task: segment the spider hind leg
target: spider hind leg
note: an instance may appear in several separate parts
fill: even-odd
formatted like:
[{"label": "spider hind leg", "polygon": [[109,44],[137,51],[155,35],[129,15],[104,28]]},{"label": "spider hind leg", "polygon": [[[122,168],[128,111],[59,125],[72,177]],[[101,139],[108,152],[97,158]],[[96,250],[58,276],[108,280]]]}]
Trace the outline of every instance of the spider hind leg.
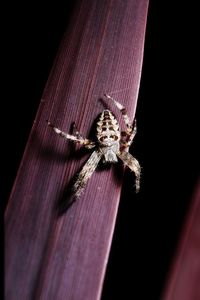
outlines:
[{"label": "spider hind leg", "polygon": [[118,154],[118,157],[122,160],[124,164],[128,167],[135,173],[136,181],[135,185],[136,187],[136,192],[138,193],[140,189],[140,182],[141,168],[139,163],[138,160],[133,157],[130,153],[126,152],[122,152]]},{"label": "spider hind leg", "polygon": [[78,198],[81,194],[85,187],[87,183],[87,182],[92,175],[98,165],[99,162],[102,156],[102,154],[98,151],[94,151],[89,158],[78,175],[78,176],[75,183],[73,187],[73,191],[76,198]]}]

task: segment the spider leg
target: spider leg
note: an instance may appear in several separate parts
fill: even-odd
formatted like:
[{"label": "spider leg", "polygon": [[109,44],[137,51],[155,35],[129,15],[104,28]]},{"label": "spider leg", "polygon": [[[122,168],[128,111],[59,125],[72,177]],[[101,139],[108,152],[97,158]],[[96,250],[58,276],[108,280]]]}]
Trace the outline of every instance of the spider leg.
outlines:
[{"label": "spider leg", "polygon": [[76,137],[80,139],[84,139],[82,135],[80,133],[77,127],[75,122],[72,124],[73,128],[73,132]]},{"label": "spider leg", "polygon": [[91,176],[95,170],[102,156],[102,154],[98,151],[94,151],[89,158],[78,175],[78,176],[75,183],[73,187],[73,191],[76,198],[78,198],[81,194],[86,185],[88,180]]},{"label": "spider leg", "polygon": [[125,107],[117,101],[107,94],[104,94],[104,96],[108,99],[112,100],[117,107],[121,112],[124,119],[124,121],[126,125],[127,129],[127,133],[132,132],[132,127],[133,127],[131,122],[127,114],[127,111]]},{"label": "spider leg", "polygon": [[117,101],[107,94],[104,94],[106,98],[112,100],[117,107],[121,112],[125,123],[126,125],[126,131],[124,132],[122,132],[122,136],[121,145],[124,149],[128,150],[133,141],[134,138],[137,130],[136,125],[136,120],[134,120],[133,125],[131,122],[127,114],[127,111],[125,107]]},{"label": "spider leg", "polygon": [[136,180],[136,192],[139,192],[140,188],[140,180],[141,168],[139,163],[130,153],[126,152],[120,152],[118,155],[118,157],[122,160],[124,164],[130,168],[135,174]]},{"label": "spider leg", "polygon": [[120,144],[121,150],[123,150],[128,151],[132,143],[137,131],[137,127],[136,120],[135,118],[133,125],[132,132],[128,133],[123,131],[122,133],[121,131],[121,140]]},{"label": "spider leg", "polygon": [[70,140],[76,143],[78,143],[84,146],[89,149],[93,148],[94,146],[95,148],[95,143],[89,140],[84,138],[81,136],[71,135],[62,131],[58,128],[54,126],[51,122],[47,121],[49,127],[50,126],[54,131],[54,132],[62,137],[67,140]]}]

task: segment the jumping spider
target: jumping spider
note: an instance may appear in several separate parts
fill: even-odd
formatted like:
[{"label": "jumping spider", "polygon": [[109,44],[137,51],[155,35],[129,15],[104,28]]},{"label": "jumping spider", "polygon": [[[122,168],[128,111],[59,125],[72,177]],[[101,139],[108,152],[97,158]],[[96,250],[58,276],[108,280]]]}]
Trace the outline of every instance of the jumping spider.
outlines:
[{"label": "jumping spider", "polygon": [[90,149],[95,148],[95,149],[87,161],[78,175],[73,187],[74,197],[79,197],[85,187],[88,180],[96,168],[102,157],[104,162],[109,163],[116,163],[119,157],[123,161],[124,165],[128,166],[135,174],[136,180],[136,192],[138,192],[140,188],[140,178],[141,168],[138,161],[128,152],[133,140],[136,133],[136,119],[132,125],[128,116],[125,108],[118,102],[108,95],[106,93],[104,96],[108,99],[113,101],[114,103],[121,112],[126,126],[126,131],[122,131],[120,134],[118,121],[116,119],[113,115],[111,111],[105,109],[101,114],[97,123],[97,142],[94,142],[88,139],[83,138],[80,133],[76,130],[75,134],[71,135],[62,131],[54,126],[51,122],[48,121],[48,125],[53,128],[56,133],[67,140],[70,140],[76,143],[82,144],[85,148]]}]

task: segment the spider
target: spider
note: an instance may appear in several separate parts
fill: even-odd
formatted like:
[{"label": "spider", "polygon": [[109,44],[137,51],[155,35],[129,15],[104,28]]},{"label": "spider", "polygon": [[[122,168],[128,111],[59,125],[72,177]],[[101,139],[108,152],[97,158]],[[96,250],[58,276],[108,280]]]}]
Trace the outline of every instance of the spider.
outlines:
[{"label": "spider", "polygon": [[88,149],[94,149],[94,150],[80,172],[73,186],[73,192],[76,199],[80,196],[86,185],[88,180],[94,172],[100,161],[102,158],[104,163],[116,163],[120,157],[125,166],[127,166],[135,173],[136,181],[136,192],[139,192],[140,186],[140,178],[141,168],[139,163],[129,152],[129,148],[132,143],[136,133],[136,121],[135,119],[132,125],[126,111],[125,107],[118,102],[107,94],[103,94],[107,99],[112,101],[121,112],[126,126],[126,131],[122,131],[120,134],[118,122],[111,111],[106,109],[100,115],[99,119],[97,123],[97,132],[96,136],[97,138],[97,142],[95,142],[85,138],[79,133],[77,129],[74,135],[71,135],[62,131],[54,126],[51,122],[47,121],[49,126],[53,129],[55,133],[66,139],[82,145]]}]

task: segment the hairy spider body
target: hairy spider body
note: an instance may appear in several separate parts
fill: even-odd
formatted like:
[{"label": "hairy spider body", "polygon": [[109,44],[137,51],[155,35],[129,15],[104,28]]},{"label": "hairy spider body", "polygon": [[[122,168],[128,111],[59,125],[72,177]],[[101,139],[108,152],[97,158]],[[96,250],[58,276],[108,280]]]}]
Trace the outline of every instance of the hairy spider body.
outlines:
[{"label": "hairy spider body", "polygon": [[113,115],[109,110],[104,110],[101,114],[98,122],[97,123],[97,138],[99,143],[99,147],[101,152],[104,157],[104,162],[110,162],[110,163],[118,161],[117,157],[117,153],[118,155],[120,149],[119,148],[120,136],[119,125],[117,121]]},{"label": "hairy spider body", "polygon": [[113,101],[114,103],[121,112],[126,126],[126,131],[122,131],[120,134],[119,126],[118,122],[110,110],[105,110],[101,113],[99,119],[97,123],[97,142],[94,142],[88,139],[83,138],[82,136],[76,128],[74,136],[64,132],[57,128],[48,121],[48,125],[53,128],[54,131],[62,137],[66,139],[74,142],[79,143],[89,149],[95,148],[95,149],[87,161],[78,175],[73,187],[73,191],[76,198],[80,196],[82,192],[85,187],[88,180],[96,168],[101,159],[103,158],[103,162],[108,163],[116,163],[119,157],[123,161],[124,165],[128,166],[135,174],[136,180],[136,192],[138,192],[140,188],[140,177],[141,169],[138,161],[128,152],[133,140],[136,133],[136,120],[132,125],[126,112],[126,109],[118,102],[109,96],[110,95],[105,94],[106,98]]}]

